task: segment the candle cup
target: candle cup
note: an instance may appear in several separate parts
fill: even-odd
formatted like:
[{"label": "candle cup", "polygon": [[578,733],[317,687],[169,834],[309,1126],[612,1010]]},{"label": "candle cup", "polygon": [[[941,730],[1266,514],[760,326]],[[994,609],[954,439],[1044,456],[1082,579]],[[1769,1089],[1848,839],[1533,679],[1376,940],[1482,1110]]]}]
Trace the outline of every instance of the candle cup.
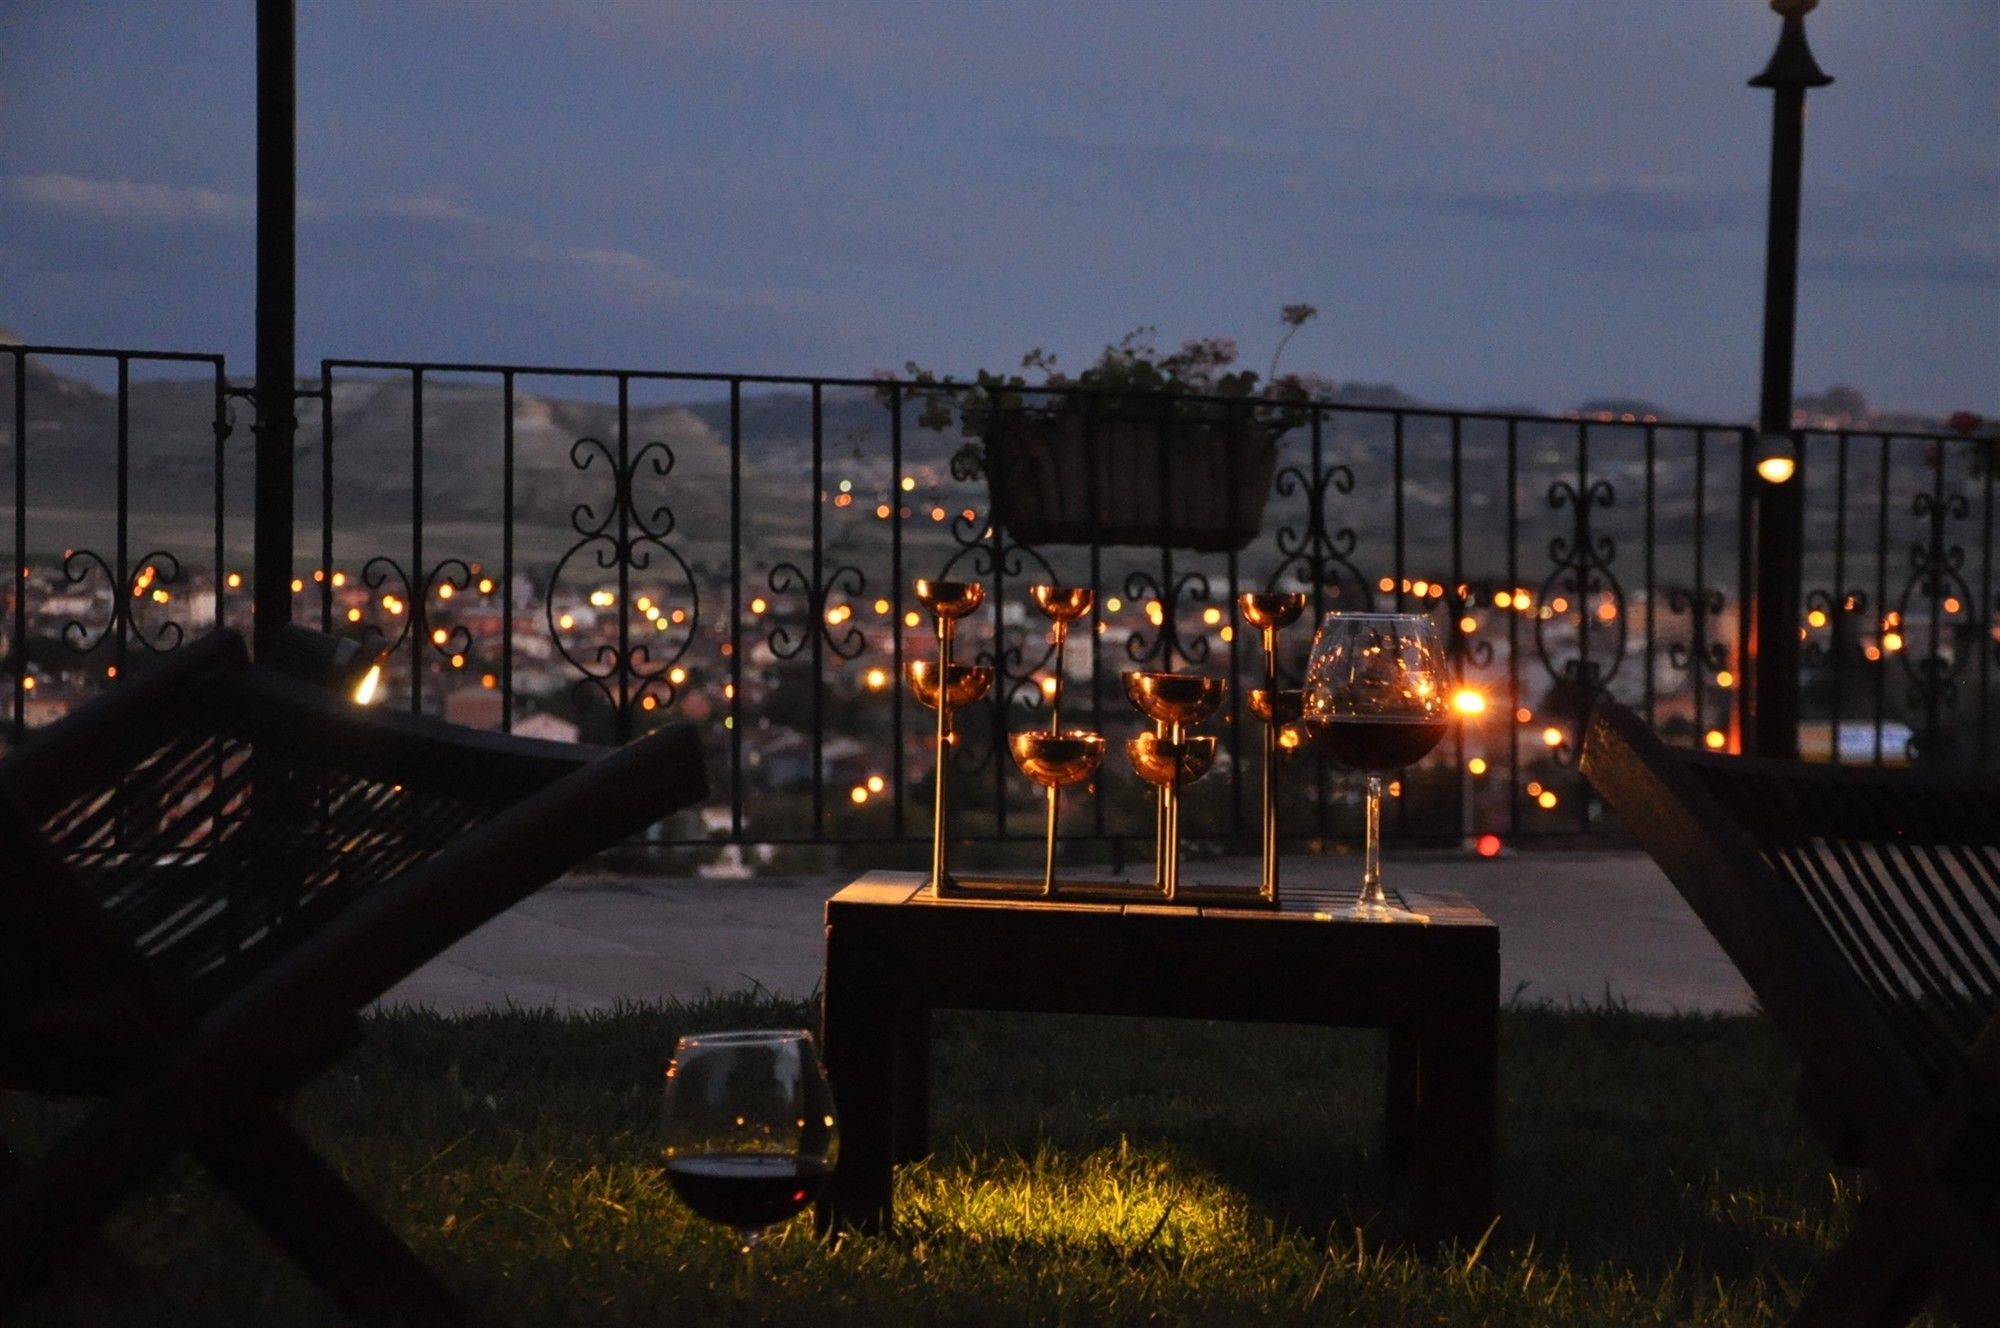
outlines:
[{"label": "candle cup", "polygon": [[1102,734],[1080,730],[1063,731],[1036,731],[1017,733],[1010,737],[1009,746],[1016,764],[1025,776],[1047,790],[1047,819],[1045,845],[1045,868],[1041,893],[1044,898],[1056,897],[1055,856],[1060,789],[1089,780],[1099,768],[1108,746]]},{"label": "candle cup", "polygon": [[[1261,834],[1262,880],[1259,891],[1265,901],[1275,906],[1280,898],[1278,840],[1276,813],[1276,769],[1280,729],[1299,720],[1301,692],[1280,690],[1277,681],[1277,634],[1300,619],[1309,599],[1303,592],[1243,592],[1238,598],[1238,608],[1245,621],[1259,629],[1264,658],[1264,687],[1251,691],[1251,708],[1265,723],[1262,775],[1263,800]],[[1289,716],[1278,717],[1289,709]]]}]

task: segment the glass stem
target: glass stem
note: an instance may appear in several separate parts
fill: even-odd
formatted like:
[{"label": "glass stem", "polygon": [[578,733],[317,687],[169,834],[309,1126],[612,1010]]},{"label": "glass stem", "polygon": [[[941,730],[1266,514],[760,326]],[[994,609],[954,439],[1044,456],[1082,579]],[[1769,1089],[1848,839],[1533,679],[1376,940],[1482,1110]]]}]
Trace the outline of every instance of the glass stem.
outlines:
[{"label": "glass stem", "polygon": [[1364,871],[1361,901],[1364,905],[1386,905],[1386,897],[1381,881],[1380,858],[1380,813],[1384,782],[1382,775],[1370,774],[1366,778]]},{"label": "glass stem", "polygon": [[757,1288],[755,1272],[756,1254],[764,1239],[764,1233],[761,1229],[739,1229],[740,1242],[737,1275],[737,1290],[740,1301],[747,1302],[751,1300]]}]

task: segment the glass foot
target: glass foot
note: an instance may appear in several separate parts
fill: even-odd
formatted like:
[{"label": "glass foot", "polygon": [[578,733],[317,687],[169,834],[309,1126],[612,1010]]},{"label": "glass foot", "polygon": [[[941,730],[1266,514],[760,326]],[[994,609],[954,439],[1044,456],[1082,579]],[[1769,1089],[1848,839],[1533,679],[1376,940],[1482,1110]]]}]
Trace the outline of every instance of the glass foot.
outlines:
[{"label": "glass foot", "polygon": [[1429,923],[1428,915],[1403,908],[1393,904],[1362,899],[1357,902],[1351,911],[1351,916],[1374,921]]}]

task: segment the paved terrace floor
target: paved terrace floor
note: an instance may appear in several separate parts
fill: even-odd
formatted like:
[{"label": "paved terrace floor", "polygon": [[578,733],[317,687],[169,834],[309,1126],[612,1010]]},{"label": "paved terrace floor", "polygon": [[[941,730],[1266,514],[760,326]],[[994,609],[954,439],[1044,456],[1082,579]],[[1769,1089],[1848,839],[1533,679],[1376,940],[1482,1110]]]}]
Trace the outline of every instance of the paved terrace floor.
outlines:
[{"label": "paved terrace floor", "polygon": [[[618,1003],[736,992],[755,987],[796,997],[815,991],[821,977],[823,903],[845,883],[833,877],[727,881],[578,875],[557,882],[477,931],[394,989],[384,1003],[429,1006],[452,1014],[505,1005],[599,1010]],[[1753,998],[1729,962],[1651,861],[1639,853],[1520,852],[1489,861],[1463,854],[1391,853],[1384,869],[1389,883],[1416,892],[1455,892],[1469,897],[1501,927],[1502,996],[1515,1001],[1600,1004],[1609,998],[1648,1012],[1748,1010]],[[1353,856],[1286,859],[1283,878],[1301,882],[1326,873],[1359,876],[1359,859]],[[1253,858],[1201,863],[1200,879],[1234,883],[1257,879]]]}]

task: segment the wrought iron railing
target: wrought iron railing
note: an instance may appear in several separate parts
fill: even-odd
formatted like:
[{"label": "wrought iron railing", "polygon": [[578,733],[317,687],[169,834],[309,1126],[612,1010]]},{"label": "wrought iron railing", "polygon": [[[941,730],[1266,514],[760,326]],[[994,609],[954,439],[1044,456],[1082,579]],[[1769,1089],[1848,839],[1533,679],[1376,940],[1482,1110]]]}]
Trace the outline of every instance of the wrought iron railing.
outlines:
[{"label": "wrought iron railing", "polygon": [[[906,843],[927,834],[928,724],[897,682],[905,661],[931,648],[909,582],[950,573],[984,581],[989,603],[960,636],[998,675],[990,697],[961,729],[958,829],[972,839],[1036,839],[1035,790],[1011,770],[1003,734],[1044,720],[1049,648],[1025,597],[1034,580],[1089,584],[1100,592],[1073,650],[1065,713],[1115,735],[1135,727],[1116,674],[1134,666],[1211,669],[1237,682],[1219,728],[1229,760],[1189,797],[1188,828],[1198,840],[1245,845],[1257,834],[1256,723],[1239,697],[1262,672],[1257,643],[1235,614],[1238,589],[1303,588],[1321,609],[1424,605],[1449,622],[1454,659],[1488,708],[1404,781],[1391,818],[1410,836],[1572,833],[1593,824],[1592,804],[1573,769],[1575,722],[1593,691],[1620,695],[1676,741],[1732,748],[1741,723],[1749,475],[1743,426],[1599,413],[1580,418],[1321,400],[1284,407],[1189,396],[1146,418],[1164,437],[1189,418],[1287,425],[1269,482],[1252,461],[1229,460],[1222,486],[1266,489],[1261,534],[1238,551],[1189,552],[1180,533],[1157,547],[1021,543],[995,522],[986,483],[952,474],[961,437],[920,427],[932,385],[898,381],[329,359],[320,373],[315,457],[301,466],[295,614],[389,648],[394,702],[467,722],[611,740],[677,716],[706,726],[718,799],[703,821],[671,827],[671,838],[759,843]],[[211,621],[244,621],[250,526],[228,497],[249,493],[221,358],[6,347],[15,566],[8,658],[15,736],[94,678]],[[1805,433],[1799,442],[1808,509],[1804,748],[1810,758],[1986,762],[1992,749],[1991,444],[1942,434]],[[207,568],[150,534],[129,489],[181,494],[180,538],[190,525],[182,485],[152,485],[157,461],[133,454],[135,405],[159,406],[128,371],[139,363],[199,367],[208,396],[174,398],[210,431]],[[50,503],[36,469],[72,466],[90,425],[37,372],[71,354],[113,370],[93,407],[116,443],[96,507],[73,472]],[[1120,847],[1150,838],[1146,793],[1109,763],[1091,795],[1071,798],[1066,834]],[[1348,834],[1355,814],[1344,781],[1306,756],[1293,769],[1284,825],[1292,838]],[[1074,397],[1072,446],[1101,459],[1122,404]],[[1310,626],[1285,638],[1285,671],[1297,676]],[[1171,465],[1156,480],[1169,500],[1181,474]]]}]

